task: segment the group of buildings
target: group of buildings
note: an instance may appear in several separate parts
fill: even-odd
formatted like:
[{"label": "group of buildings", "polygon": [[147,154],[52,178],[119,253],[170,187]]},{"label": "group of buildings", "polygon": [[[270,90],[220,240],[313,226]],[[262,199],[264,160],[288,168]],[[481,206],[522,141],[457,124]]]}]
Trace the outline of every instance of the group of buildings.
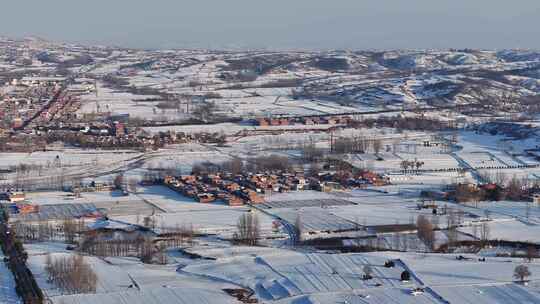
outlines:
[{"label": "group of buildings", "polygon": [[165,185],[174,190],[201,203],[210,203],[219,200],[221,200],[231,206],[241,206],[247,203],[251,203],[255,204],[264,202],[264,198],[261,193],[249,188],[244,187],[235,181],[222,178],[220,175],[206,175],[202,176],[194,175],[185,175],[187,176],[175,177],[169,176],[164,179]]},{"label": "group of buildings", "polygon": [[240,206],[247,203],[252,204],[264,203],[266,194],[277,192],[299,191],[303,190],[330,191],[364,187],[371,184],[382,185],[389,183],[384,177],[370,171],[363,171],[353,175],[344,175],[333,172],[320,173],[315,176],[307,177],[302,173],[275,172],[255,173],[247,173],[234,175],[230,173],[202,174],[185,175],[177,177],[171,176],[165,177],[164,184],[175,191],[202,203],[209,203],[220,200],[232,206]]},{"label": "group of buildings", "polygon": [[20,191],[8,191],[6,192],[0,193],[0,203],[10,209],[11,213],[17,213],[26,214],[40,211],[39,210],[39,206],[30,204],[26,202],[26,196],[24,192]]}]

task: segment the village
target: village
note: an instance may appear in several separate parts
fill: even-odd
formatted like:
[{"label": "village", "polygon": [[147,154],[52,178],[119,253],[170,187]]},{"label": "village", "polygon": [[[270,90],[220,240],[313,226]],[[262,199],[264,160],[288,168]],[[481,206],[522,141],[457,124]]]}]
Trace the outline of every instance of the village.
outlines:
[{"label": "village", "polygon": [[[517,79],[538,68],[538,59],[527,52],[469,51],[274,51],[150,50],[57,43],[35,38],[18,39],[2,38],[0,42],[0,250],[0,302],[40,304],[193,303],[222,304],[257,303],[295,304],[334,303],[540,303],[540,126],[537,119],[538,88]],[[415,62],[415,69],[402,68],[400,62]],[[470,60],[469,64],[457,64],[459,58]]]}]

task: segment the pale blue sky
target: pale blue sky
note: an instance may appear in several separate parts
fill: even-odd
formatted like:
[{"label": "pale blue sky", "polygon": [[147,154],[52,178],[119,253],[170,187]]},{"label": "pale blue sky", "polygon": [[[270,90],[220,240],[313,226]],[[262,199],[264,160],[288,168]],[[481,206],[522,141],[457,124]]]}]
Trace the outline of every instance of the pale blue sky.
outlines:
[{"label": "pale blue sky", "polygon": [[58,40],[152,48],[165,47],[205,47],[334,48],[376,49],[387,48],[533,48],[540,49],[540,0],[327,0],[105,0],[11,0],[3,4],[0,10],[0,34],[14,37],[35,35]]}]

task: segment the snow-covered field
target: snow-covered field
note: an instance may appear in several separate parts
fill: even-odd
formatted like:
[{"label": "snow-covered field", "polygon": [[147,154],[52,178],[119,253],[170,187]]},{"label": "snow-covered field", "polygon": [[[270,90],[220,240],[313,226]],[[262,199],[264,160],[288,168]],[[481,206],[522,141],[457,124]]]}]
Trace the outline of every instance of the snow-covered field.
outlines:
[{"label": "snow-covered field", "polygon": [[[468,260],[459,261],[452,255],[397,253],[386,252],[363,254],[314,254],[275,249],[274,251],[259,251],[254,257],[252,252],[237,251],[234,255],[226,256],[219,255],[218,261],[214,261],[186,266],[183,271],[236,283],[253,289],[258,297],[268,302],[283,303],[345,303],[396,303],[517,303],[510,300],[524,301],[518,303],[535,303],[539,301],[537,280],[540,269],[539,263],[527,264],[532,274],[530,286],[524,286],[513,283],[513,269],[522,262],[518,259],[488,258],[484,261],[479,261],[473,256]],[[362,280],[365,265],[369,265],[373,269],[372,280]],[[412,273],[412,280],[404,283],[400,279],[400,275],[405,269]],[[387,268],[382,265],[391,258],[396,262],[396,268]],[[418,295],[412,295],[413,287],[422,287],[424,291]]]},{"label": "snow-covered field", "polygon": [[[103,112],[110,112],[114,115],[129,114],[130,117],[134,117],[152,120],[153,119],[166,119],[170,120],[187,118],[186,114],[178,111],[169,109],[163,111],[156,107],[159,104],[160,96],[152,95],[137,95],[126,92],[118,91],[104,87],[100,83],[97,95],[93,93],[83,96],[82,99],[83,106],[78,111],[79,114],[85,114]],[[148,102],[146,99],[153,100]]]},{"label": "snow-covered field", "polygon": [[46,255],[50,253],[52,257],[71,255],[69,251],[62,250],[62,244],[46,243],[45,244],[31,245],[26,246],[30,256],[28,263],[31,270],[35,275],[39,285],[53,302],[59,304],[102,303],[106,304],[129,303],[151,304],[166,303],[174,303],[189,304],[193,303],[216,304],[232,304],[237,302],[223,292],[222,288],[235,288],[236,285],[198,276],[192,276],[183,272],[177,273],[175,265],[146,265],[133,258],[110,258],[102,259],[95,257],[85,257],[85,262],[90,264],[98,278],[96,294],[87,294],[67,295],[54,286],[47,282],[44,268]]},{"label": "snow-covered field", "polygon": [[[404,283],[399,280],[399,276],[404,269],[399,267],[393,268],[384,268],[385,257],[354,255],[304,254],[291,251],[280,250],[275,252],[261,254],[256,257],[240,256],[220,260],[220,262],[186,266],[183,270],[190,273],[202,274],[238,283],[244,286],[248,286],[256,292],[259,298],[270,301],[303,294],[322,293],[377,288],[381,286],[385,288],[404,288],[416,285],[420,282],[414,281]],[[363,269],[368,264],[374,271],[373,280],[366,281],[362,279]]]},{"label": "snow-covered field", "polygon": [[44,171],[53,169],[59,167],[66,167],[67,171],[71,167],[79,167],[102,166],[102,168],[111,164],[139,156],[141,153],[125,150],[108,151],[92,150],[86,150],[71,148],[65,148],[53,148],[53,150],[44,152],[38,151],[31,153],[2,153],[0,157],[0,168],[7,168],[11,166],[16,166],[20,164],[33,165],[40,165],[44,167]]}]

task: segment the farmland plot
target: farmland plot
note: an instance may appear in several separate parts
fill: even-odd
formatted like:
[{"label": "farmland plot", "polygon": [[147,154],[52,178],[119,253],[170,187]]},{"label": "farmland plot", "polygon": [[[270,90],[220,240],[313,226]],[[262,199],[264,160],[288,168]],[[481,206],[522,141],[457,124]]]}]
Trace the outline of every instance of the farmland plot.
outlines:
[{"label": "farmland plot", "polygon": [[461,158],[471,167],[475,169],[494,168],[504,168],[509,167],[499,159],[495,157],[491,154],[486,152],[474,152],[470,153],[466,152],[461,152],[456,154]]},{"label": "farmland plot", "polygon": [[451,303],[476,304],[509,303],[540,303],[540,295],[531,293],[528,289],[513,283],[508,283],[506,284],[498,284],[473,286],[439,287],[434,287],[434,290]]},{"label": "farmland plot", "polygon": [[[370,256],[355,254],[351,255],[305,254],[283,251],[277,251],[273,254],[263,254],[255,258],[244,257],[225,260],[215,263],[187,266],[184,271],[215,277],[248,286],[254,290],[259,298],[267,300],[275,300],[303,294],[322,293],[340,291],[349,291],[359,289],[369,289],[381,286],[388,288],[400,288],[414,286],[420,282],[413,281],[405,284],[400,281],[400,274],[404,269],[399,267],[385,268],[383,265],[386,260],[384,256]],[[363,269],[367,264],[373,269],[372,280],[363,280]]]},{"label": "farmland plot", "polygon": [[[503,258],[489,258],[484,262],[478,261],[475,256],[471,256],[471,260],[459,261],[452,255],[439,255],[435,254],[417,255],[406,253],[400,254],[402,259],[424,283],[433,287],[439,286],[483,284],[504,283],[508,283],[514,281],[513,274],[514,268],[518,265],[522,264],[523,259],[516,259],[510,260]],[[527,264],[532,274],[529,279],[536,280],[540,277],[540,264],[535,262]]]},{"label": "farmland plot", "polygon": [[265,197],[265,201],[270,203],[275,202],[280,202],[287,201],[292,202],[306,200],[314,200],[335,199],[337,194],[333,193],[322,192],[311,190],[306,190],[304,191],[296,191],[277,193]]},{"label": "farmland plot", "polygon": [[507,153],[497,150],[491,150],[490,153],[492,156],[508,167],[518,167],[524,165],[519,160],[514,158]]},{"label": "farmland plot", "polygon": [[353,203],[349,201],[341,199],[312,199],[308,200],[304,200],[282,201],[276,201],[268,202],[261,205],[268,208],[293,208],[314,207],[320,207],[322,208],[330,206],[335,206],[352,205]]},{"label": "farmland plot", "polygon": [[[501,240],[521,242],[529,242],[540,243],[540,225],[529,225],[525,223],[515,220],[502,220],[500,221],[492,221],[488,223],[488,225],[490,232],[490,239],[497,240]],[[473,234],[473,227],[463,227],[458,230],[468,234]]]},{"label": "farmland plot", "polygon": [[531,202],[522,202],[502,201],[497,202],[482,202],[476,205],[477,207],[491,214],[495,214],[515,218],[525,223],[532,224],[540,225],[540,206]]},{"label": "farmland plot", "polygon": [[51,252],[51,257],[67,256],[73,254],[58,243],[40,243],[26,245],[29,253],[28,265],[34,274],[39,285],[54,304],[102,303],[106,304],[127,303],[155,304],[162,303],[187,304],[195,303],[214,304],[229,304],[238,303],[233,299],[220,290],[226,288],[234,288],[238,286],[214,281],[202,277],[196,277],[176,272],[177,265],[152,265],[144,264],[135,258],[109,258],[85,257],[85,262],[89,264],[97,276],[97,289],[95,294],[86,294],[68,295],[47,281],[47,274],[44,269],[45,265],[46,253]]},{"label": "farmland plot", "polygon": [[[106,293],[125,290],[127,286],[131,286],[132,282],[128,274],[122,271],[116,266],[110,265],[96,257],[85,257],[85,262],[90,264],[91,268],[96,274],[98,278],[96,286],[96,293]],[[49,296],[54,296],[63,295],[63,292],[47,280],[48,275],[45,269],[46,254],[37,254],[29,256],[28,265],[42,290]],[[64,253],[56,252],[58,253],[51,253],[52,259],[71,255],[71,253],[64,252]]]},{"label": "farmland plot", "polygon": [[379,289],[359,290],[351,292],[341,292],[314,294],[285,299],[274,302],[277,304],[294,304],[298,303],[307,304],[318,304],[322,303],[327,304],[340,304],[344,303],[355,304],[440,304],[445,303],[430,293],[426,293],[418,296],[412,296],[410,288],[389,288],[387,289]]},{"label": "farmland plot", "polygon": [[154,289],[142,291],[123,291],[104,294],[82,295],[59,296],[52,298],[54,304],[93,304],[97,303],[104,304],[116,304],[120,303],[141,304],[206,304],[233,304],[238,302],[223,292],[205,289],[185,288],[165,288],[163,287]]},{"label": "farmland plot", "polygon": [[285,208],[275,209],[271,209],[271,213],[283,219],[292,224],[295,223],[298,217],[301,221],[303,232],[321,232],[326,231],[330,232],[334,231],[353,230],[357,226],[352,222],[337,216],[322,208],[318,207],[310,207],[308,208],[304,208],[297,210]]}]

